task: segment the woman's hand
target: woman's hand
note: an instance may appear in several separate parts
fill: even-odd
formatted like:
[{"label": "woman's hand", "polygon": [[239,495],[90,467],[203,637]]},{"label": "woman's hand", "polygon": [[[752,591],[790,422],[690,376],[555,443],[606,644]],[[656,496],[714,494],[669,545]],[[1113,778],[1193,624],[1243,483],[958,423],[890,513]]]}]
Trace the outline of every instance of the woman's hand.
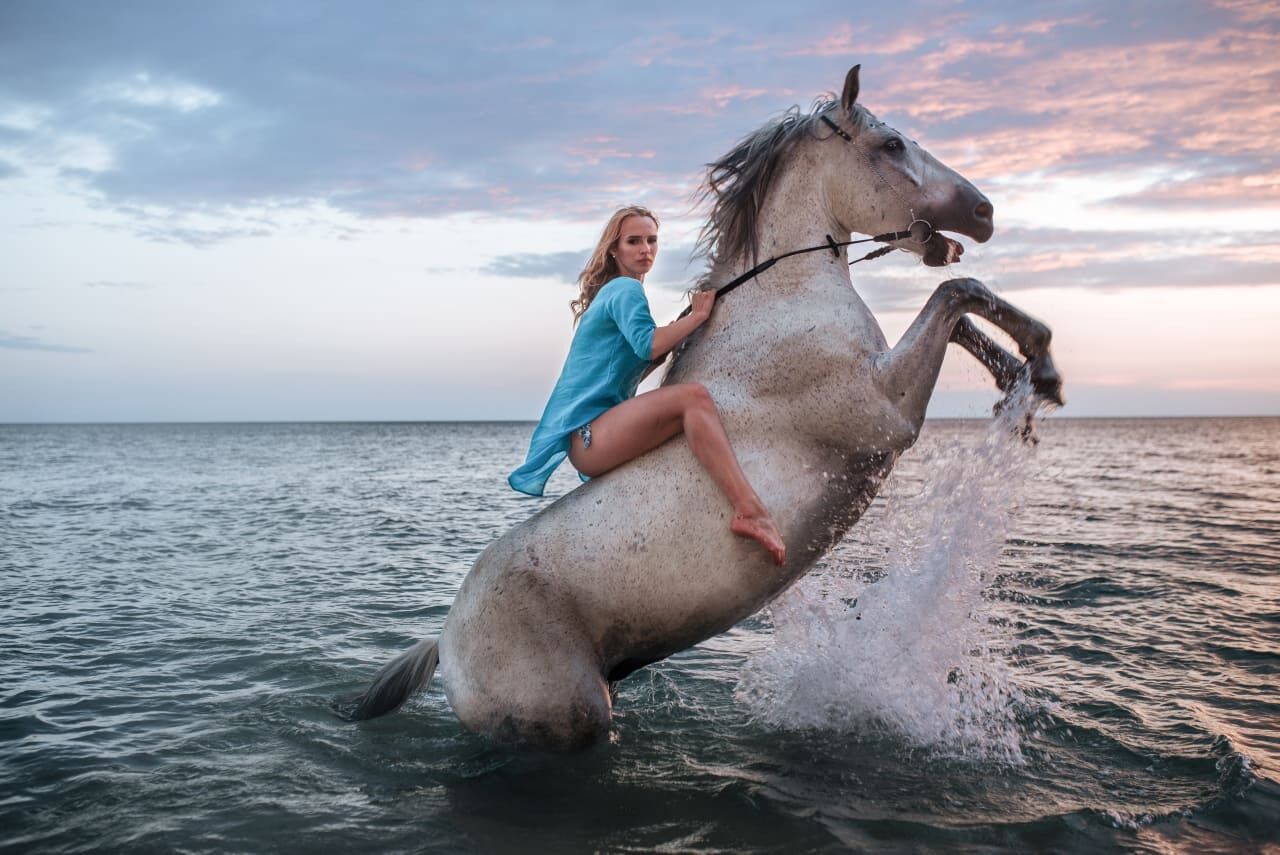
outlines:
[{"label": "woman's hand", "polygon": [[691,310],[690,314],[699,318],[700,323],[704,322],[709,319],[716,297],[717,292],[713,289],[696,291],[691,296]]},{"label": "woman's hand", "polygon": [[666,354],[708,320],[711,314],[716,295],[714,290],[692,292],[690,310],[675,321],[662,327],[656,329],[652,341],[651,358],[655,360],[663,358]]}]

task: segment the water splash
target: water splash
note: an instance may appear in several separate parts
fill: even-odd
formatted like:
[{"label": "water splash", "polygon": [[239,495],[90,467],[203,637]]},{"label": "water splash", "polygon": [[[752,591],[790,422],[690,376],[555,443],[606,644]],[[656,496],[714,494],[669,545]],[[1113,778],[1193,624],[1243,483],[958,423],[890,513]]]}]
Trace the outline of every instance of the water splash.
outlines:
[{"label": "water splash", "polygon": [[825,562],[776,601],[769,611],[775,631],[773,645],[746,661],[736,693],[759,719],[779,727],[888,732],[938,753],[1022,763],[1021,736],[1017,713],[1026,701],[1012,680],[1005,633],[985,593],[993,581],[1011,515],[1019,504],[1034,444],[1023,440],[1040,404],[1026,393],[1013,399],[983,434],[944,446],[920,449],[926,456],[928,477],[919,492],[908,496],[902,485],[891,483],[879,520],[869,520]]}]

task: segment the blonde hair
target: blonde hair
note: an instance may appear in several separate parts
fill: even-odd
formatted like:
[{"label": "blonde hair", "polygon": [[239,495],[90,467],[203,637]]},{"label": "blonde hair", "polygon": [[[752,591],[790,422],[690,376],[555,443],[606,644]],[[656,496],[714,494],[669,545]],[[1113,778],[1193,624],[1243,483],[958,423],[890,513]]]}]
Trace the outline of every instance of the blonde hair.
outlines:
[{"label": "blonde hair", "polygon": [[596,247],[589,261],[578,277],[580,292],[578,297],[570,302],[575,324],[580,319],[603,285],[620,274],[616,260],[611,253],[616,247],[621,235],[622,224],[628,217],[637,216],[651,218],[656,228],[659,224],[658,218],[646,208],[634,205],[616,209],[606,224]]}]

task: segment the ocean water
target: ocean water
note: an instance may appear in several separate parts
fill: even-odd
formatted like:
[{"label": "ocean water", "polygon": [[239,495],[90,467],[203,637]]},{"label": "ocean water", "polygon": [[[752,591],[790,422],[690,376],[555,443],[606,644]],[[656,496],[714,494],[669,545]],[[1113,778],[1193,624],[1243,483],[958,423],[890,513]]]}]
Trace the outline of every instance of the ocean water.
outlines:
[{"label": "ocean water", "polygon": [[[494,748],[460,728],[436,684],[396,715],[356,726],[336,719],[329,704],[419,637],[438,631],[461,579],[486,543],[545,504],[508,491],[503,477],[522,457],[529,424],[0,425],[0,850],[9,851],[588,851],[1259,851],[1280,846],[1280,419],[1049,420],[1033,448],[980,421],[932,421],[850,537],[763,614],[620,683],[611,740],[579,756],[546,756]],[[567,468],[552,481],[551,494],[574,488]]]}]

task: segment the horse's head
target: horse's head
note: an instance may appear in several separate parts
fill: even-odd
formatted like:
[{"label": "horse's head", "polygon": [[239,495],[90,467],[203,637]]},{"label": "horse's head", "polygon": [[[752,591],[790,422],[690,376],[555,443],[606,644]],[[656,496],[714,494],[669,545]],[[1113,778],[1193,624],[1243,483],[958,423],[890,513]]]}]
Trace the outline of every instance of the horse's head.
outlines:
[{"label": "horse's head", "polygon": [[[948,230],[984,243],[993,233],[993,205],[974,185],[899,132],[875,118],[866,108],[856,103],[859,90],[859,65],[853,66],[847,74],[840,101],[820,113],[815,130],[828,132],[819,162],[830,167],[826,181],[833,216],[850,232],[873,234],[904,230],[915,220],[925,220],[934,230],[927,240],[907,239],[893,244],[920,255],[928,266],[942,266],[958,260],[963,251],[962,245],[940,233]],[[913,228],[920,234],[930,234],[920,223]]]}]

